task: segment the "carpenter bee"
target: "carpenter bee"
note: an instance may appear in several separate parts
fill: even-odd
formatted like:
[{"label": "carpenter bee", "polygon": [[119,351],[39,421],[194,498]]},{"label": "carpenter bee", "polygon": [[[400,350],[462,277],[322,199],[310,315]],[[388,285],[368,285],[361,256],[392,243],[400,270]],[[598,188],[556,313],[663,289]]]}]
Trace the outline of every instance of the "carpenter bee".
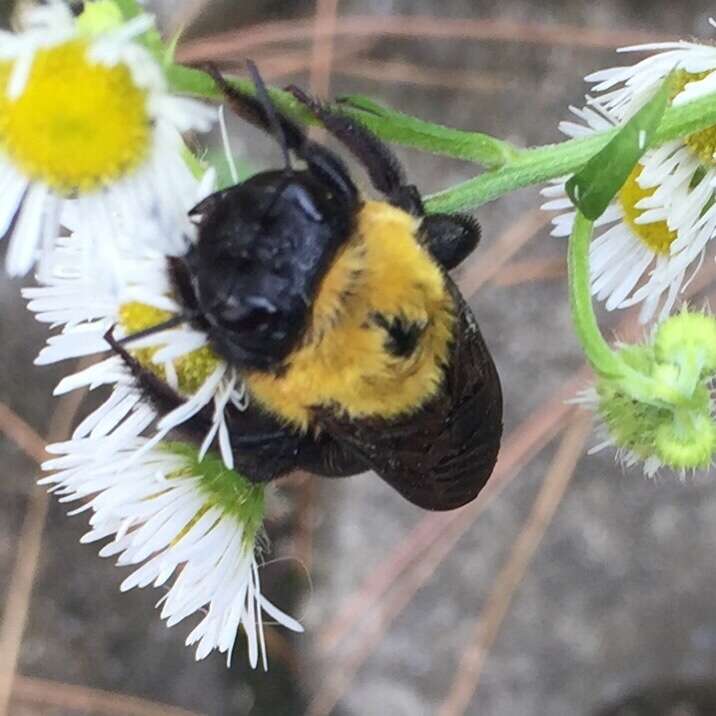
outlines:
[{"label": "carpenter bee", "polygon": [[[478,245],[479,225],[463,214],[426,214],[418,190],[404,181],[403,171],[393,153],[357,121],[322,104],[295,87],[290,91],[365,168],[374,188],[386,198],[380,202],[362,197],[340,156],[307,137],[304,130],[276,109],[255,67],[249,64],[257,93],[249,96],[228,83],[213,65],[208,70],[234,112],[277,139],[284,153],[284,168],[261,172],[239,184],[214,193],[192,210],[198,237],[183,257],[170,259],[170,273],[175,296],[194,326],[207,333],[212,349],[241,373],[251,399],[245,412],[229,406],[227,418],[237,469],[253,482],[271,481],[299,468],[326,477],[344,477],[372,470],[411,502],[428,510],[454,509],[474,499],[488,480],[496,461],[502,430],[502,398],[499,377],[473,314],[448,274]],[[143,391],[162,412],[176,408],[185,399],[141,364],[122,345],[137,334],[117,342],[109,332],[106,339],[133,372]],[[208,408],[186,422],[182,428],[202,437],[212,423]]]}]

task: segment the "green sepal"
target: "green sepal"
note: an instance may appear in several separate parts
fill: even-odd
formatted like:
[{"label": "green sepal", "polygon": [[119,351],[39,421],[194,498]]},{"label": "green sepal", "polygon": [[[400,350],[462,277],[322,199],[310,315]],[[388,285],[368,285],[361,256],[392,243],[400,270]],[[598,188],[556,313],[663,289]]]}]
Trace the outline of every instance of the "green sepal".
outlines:
[{"label": "green sepal", "polygon": [[125,20],[129,20],[145,12],[145,10],[137,0],[114,0],[115,4],[120,10]]},{"label": "green sepal", "polygon": [[183,442],[172,441],[161,443],[159,448],[186,459],[186,466],[173,475],[169,475],[168,479],[175,477],[191,477],[198,478],[198,489],[206,497],[206,506],[217,506],[226,514],[231,514],[242,526],[246,547],[252,549],[263,524],[265,509],[265,485],[252,483],[237,471],[227,468],[218,454],[210,451],[201,459],[196,446]]},{"label": "green sepal", "polygon": [[[165,55],[166,49],[160,33],[157,29],[153,28],[142,34],[139,40],[154,56],[160,63],[165,64]],[[128,21],[148,11],[136,0],[114,0],[115,4],[120,10],[125,21]]]}]

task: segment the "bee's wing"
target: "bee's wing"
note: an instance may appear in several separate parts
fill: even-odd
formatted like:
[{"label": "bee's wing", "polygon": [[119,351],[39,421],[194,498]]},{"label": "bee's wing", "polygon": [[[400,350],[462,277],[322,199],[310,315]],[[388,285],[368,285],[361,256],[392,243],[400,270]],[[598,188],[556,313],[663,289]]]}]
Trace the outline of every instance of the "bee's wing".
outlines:
[{"label": "bee's wing", "polygon": [[316,417],[322,428],[370,467],[384,480],[411,502],[423,508],[433,510],[448,510],[464,505],[475,498],[487,481],[496,462],[502,430],[502,399],[500,382],[490,354],[483,340],[474,316],[450,278],[445,277],[456,307],[457,319],[451,357],[440,393],[419,411],[394,420],[351,420],[323,410]]}]

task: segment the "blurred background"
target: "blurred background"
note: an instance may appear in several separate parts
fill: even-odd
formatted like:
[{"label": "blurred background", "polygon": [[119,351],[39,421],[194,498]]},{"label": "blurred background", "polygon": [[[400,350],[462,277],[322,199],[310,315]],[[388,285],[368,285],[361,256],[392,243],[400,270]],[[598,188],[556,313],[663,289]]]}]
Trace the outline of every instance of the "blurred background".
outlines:
[{"label": "blurred background", "polygon": [[[568,318],[563,242],[550,238],[537,190],[526,190],[480,209],[483,243],[455,276],[474,309],[502,376],[506,405],[504,445],[498,469],[478,501],[454,513],[433,516],[413,507],[375,478],[329,481],[291,478],[277,490],[278,509],[267,526],[273,544],[262,573],[262,588],[270,599],[302,620],[307,632],[295,638],[269,628],[269,674],[247,670],[241,642],[230,671],[218,654],[197,664],[183,643],[189,626],[166,629],[153,607],[159,595],[153,590],[118,593],[124,573],[78,542],[87,525],[34,487],[45,439],[61,440],[88,406],[79,395],[54,400],[50,390],[71,365],[39,369],[31,364],[47,334],[25,311],[17,282],[0,275],[0,465],[0,711],[16,716],[364,715],[517,716],[699,716],[716,713],[716,491],[708,476],[646,480],[637,469],[623,471],[608,452],[584,455],[599,440],[589,432],[589,418],[563,402],[589,381]],[[710,42],[714,32],[707,22],[714,5],[703,0],[544,1],[386,0],[148,1],[168,35],[187,27],[178,55],[189,63],[212,59],[228,70],[240,70],[243,58],[253,58],[271,84],[297,83],[325,96],[362,93],[429,120],[499,135],[523,146],[558,141],[557,123],[583,98],[585,73],[618,63],[615,46],[694,35]],[[475,174],[470,164],[398,149],[409,176],[427,194]],[[256,170],[277,162],[276,148],[250,128],[231,120],[234,149]],[[716,273],[709,261],[691,290],[697,305],[716,295]],[[611,335],[639,337],[633,316],[602,316]]]}]

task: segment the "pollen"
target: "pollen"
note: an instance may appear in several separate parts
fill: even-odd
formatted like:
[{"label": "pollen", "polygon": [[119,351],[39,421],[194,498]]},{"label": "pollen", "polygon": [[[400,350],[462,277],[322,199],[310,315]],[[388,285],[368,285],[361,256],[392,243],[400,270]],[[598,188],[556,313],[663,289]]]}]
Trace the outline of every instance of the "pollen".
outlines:
[{"label": "pollen", "polygon": [[[203,346],[179,358],[174,361],[174,368],[177,375],[178,385],[180,392],[186,395],[193,395],[218,366],[219,360],[209,346]],[[128,335],[153,327],[171,318],[171,313],[140,302],[129,302],[122,305],[119,312],[119,323]],[[152,361],[159,347],[137,349],[131,351],[135,358],[146,368],[162,379],[166,379],[166,371],[162,365]]]},{"label": "pollen", "polygon": [[[147,93],[135,84],[129,69],[121,63],[111,66],[94,63],[89,57],[89,42],[79,39],[37,51],[24,88],[18,98],[8,98],[3,90],[0,102],[0,147],[19,170],[32,180],[43,182],[63,196],[93,191],[117,180],[136,169],[148,155],[152,133],[151,121],[147,111]],[[6,90],[9,73],[7,68],[0,68],[0,81]]]},{"label": "pollen", "polygon": [[642,199],[650,197],[657,188],[643,188],[639,185],[638,178],[642,169],[641,165],[637,164],[623,185],[618,195],[618,199],[623,211],[625,223],[636,237],[656,254],[668,255],[671,245],[676,238],[677,233],[669,228],[665,221],[659,221],[647,223],[636,223],[643,211],[636,206]]}]

